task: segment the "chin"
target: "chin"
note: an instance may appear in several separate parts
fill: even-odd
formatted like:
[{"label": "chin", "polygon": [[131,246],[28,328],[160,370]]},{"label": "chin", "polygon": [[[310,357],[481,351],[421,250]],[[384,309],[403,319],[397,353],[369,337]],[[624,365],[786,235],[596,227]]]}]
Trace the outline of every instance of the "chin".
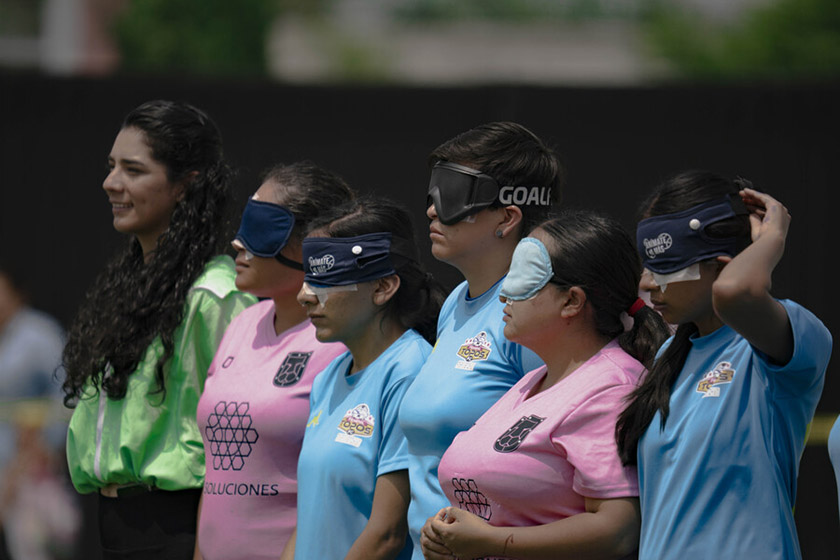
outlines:
[{"label": "chin", "polygon": [[504,335],[509,341],[518,343],[516,332],[514,328],[510,326],[510,323],[506,323],[503,332]]},{"label": "chin", "polygon": [[316,331],[315,336],[318,341],[323,343],[336,342],[333,336],[327,331],[316,327]]}]

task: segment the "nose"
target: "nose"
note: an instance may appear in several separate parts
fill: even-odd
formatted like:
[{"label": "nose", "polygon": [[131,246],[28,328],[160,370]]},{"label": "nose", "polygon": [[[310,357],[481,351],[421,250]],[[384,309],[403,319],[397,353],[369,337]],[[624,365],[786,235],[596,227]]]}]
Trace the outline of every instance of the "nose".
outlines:
[{"label": "nose", "polygon": [[427,208],[426,214],[429,219],[432,220],[437,219],[437,213],[434,204],[430,202]]},{"label": "nose", "polygon": [[107,192],[116,191],[120,189],[121,185],[117,177],[117,167],[111,168],[103,181],[102,188]]},{"label": "nose", "polygon": [[317,301],[317,296],[308,289],[305,282],[301,287],[296,297],[299,304],[305,307],[309,305],[314,305]]},{"label": "nose", "polygon": [[653,275],[648,269],[643,269],[640,280],[639,287],[642,291],[651,292],[659,290],[659,287],[654,280]]},{"label": "nose", "polygon": [[244,251],[246,250],[244,246],[238,239],[234,239],[230,243],[233,249],[238,252]]}]

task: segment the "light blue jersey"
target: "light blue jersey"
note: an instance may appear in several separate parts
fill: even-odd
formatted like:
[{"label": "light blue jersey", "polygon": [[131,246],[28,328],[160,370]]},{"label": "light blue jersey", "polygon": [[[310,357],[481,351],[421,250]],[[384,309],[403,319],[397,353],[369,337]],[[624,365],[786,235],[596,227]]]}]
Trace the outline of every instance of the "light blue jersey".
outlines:
[{"label": "light blue jersey", "polygon": [[[405,333],[365,369],[352,375],[347,375],[352,364],[352,355],[348,352],[338,357],[315,378],[310,395],[310,412],[298,464],[298,508],[295,559],[343,559],[365,527],[370,516],[377,476],[408,468],[408,455],[405,438],[397,420],[398,410],[404,394],[431,350],[431,346],[414,330]],[[411,543],[407,542],[401,558],[410,557]]]},{"label": "light blue jersey", "polygon": [[407,393],[399,414],[399,422],[408,441],[411,500],[409,508],[409,533],[414,543],[413,559],[423,559],[419,541],[420,530],[427,519],[449,503],[438,482],[438,465],[444,452],[459,432],[469,429],[480,416],[526,373],[541,366],[542,362],[533,352],[509,341],[503,335],[503,305],[499,299],[501,280],[484,294],[472,299],[467,298],[468,286],[465,281],[454,289],[443,305],[438,320],[437,342],[434,349]]},{"label": "light blue jersey", "polygon": [[775,365],[727,325],[708,335],[691,339],[692,347],[671,392],[670,411],[664,431],[660,431],[661,419],[658,411],[639,442],[638,453],[642,523],[639,560],[722,558],[800,559],[801,555],[793,516],[798,468],[805,443],[806,432],[821,394],[832,343],[830,333],[814,315],[794,302],[783,300],[792,327],[795,346],[793,357],[783,366]]},{"label": "light blue jersey", "polygon": [[838,496],[838,504],[840,504],[840,416],[838,416],[830,431],[827,445],[830,461],[834,470]]}]

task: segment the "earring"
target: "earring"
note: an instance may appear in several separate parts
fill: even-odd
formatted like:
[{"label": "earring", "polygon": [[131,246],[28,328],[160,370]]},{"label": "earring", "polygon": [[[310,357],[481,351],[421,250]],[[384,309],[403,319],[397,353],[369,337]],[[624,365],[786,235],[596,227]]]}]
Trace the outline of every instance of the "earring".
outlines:
[{"label": "earring", "polygon": [[495,235],[496,237],[501,239],[502,238],[504,237],[504,234],[502,230],[496,230]]}]

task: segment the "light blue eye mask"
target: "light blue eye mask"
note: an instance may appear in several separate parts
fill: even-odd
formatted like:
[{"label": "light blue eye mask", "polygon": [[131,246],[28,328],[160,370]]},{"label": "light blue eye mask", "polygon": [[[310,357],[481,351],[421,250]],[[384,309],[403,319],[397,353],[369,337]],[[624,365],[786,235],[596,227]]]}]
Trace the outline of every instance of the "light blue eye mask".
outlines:
[{"label": "light blue eye mask", "polygon": [[549,254],[543,243],[535,238],[527,237],[520,240],[513,254],[508,275],[505,278],[500,289],[500,295],[508,300],[517,301],[526,300],[533,297],[553,278],[554,274]]}]

